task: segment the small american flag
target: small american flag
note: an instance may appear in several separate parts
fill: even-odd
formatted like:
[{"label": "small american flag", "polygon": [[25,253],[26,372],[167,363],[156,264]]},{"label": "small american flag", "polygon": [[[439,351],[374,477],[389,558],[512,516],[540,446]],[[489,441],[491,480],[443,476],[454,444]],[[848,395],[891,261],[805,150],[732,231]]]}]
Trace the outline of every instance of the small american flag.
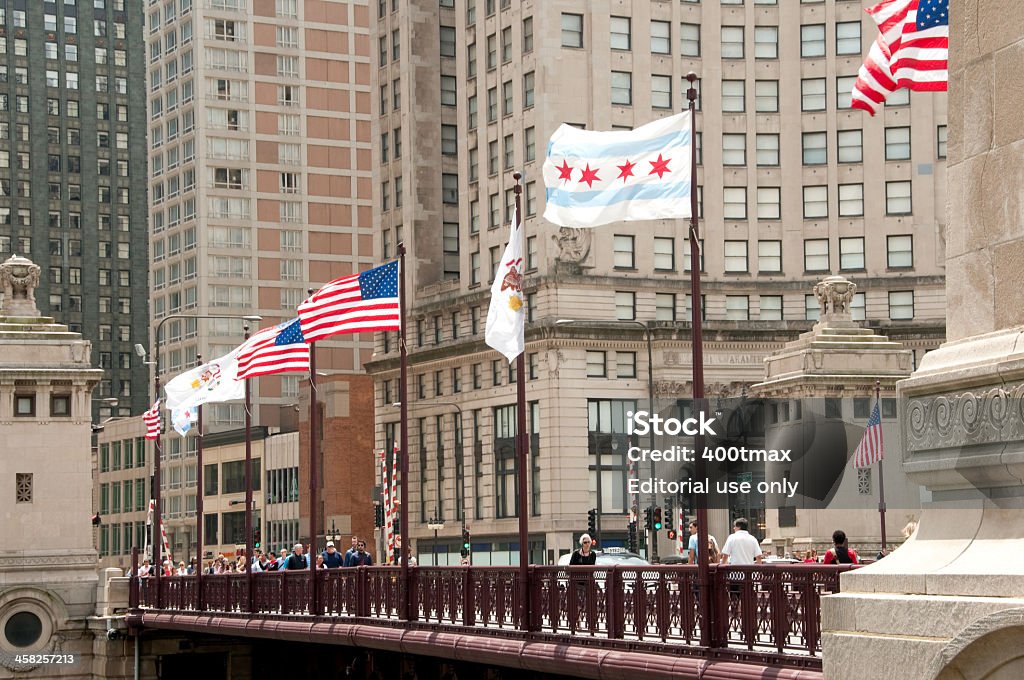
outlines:
[{"label": "small american flag", "polygon": [[298,315],[306,342],[315,342],[336,334],[396,330],[400,330],[400,314],[398,293],[399,281],[399,264],[397,260],[361,273],[340,278],[325,285],[299,306]]},{"label": "small american flag", "polygon": [[301,330],[299,319],[296,318],[273,327],[260,330],[238,348],[238,380],[265,375],[309,370],[309,347]]},{"label": "small american flag", "polygon": [[160,438],[162,421],[159,409],[161,400],[157,399],[150,409],[143,413],[143,419],[146,426],[146,430],[145,439],[154,440]]},{"label": "small american flag", "polygon": [[883,438],[879,403],[876,399],[876,403],[867,422],[867,427],[861,441],[854,452],[853,462],[854,468],[861,468],[868,467],[883,459]]}]

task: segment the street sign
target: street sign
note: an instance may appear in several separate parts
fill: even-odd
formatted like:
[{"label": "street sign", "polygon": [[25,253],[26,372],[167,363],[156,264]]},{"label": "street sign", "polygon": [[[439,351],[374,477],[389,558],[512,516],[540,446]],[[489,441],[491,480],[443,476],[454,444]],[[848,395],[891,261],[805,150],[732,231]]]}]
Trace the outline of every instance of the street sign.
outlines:
[{"label": "street sign", "polygon": [[741,472],[736,474],[736,481],[740,483],[744,483],[752,484],[752,472]]}]

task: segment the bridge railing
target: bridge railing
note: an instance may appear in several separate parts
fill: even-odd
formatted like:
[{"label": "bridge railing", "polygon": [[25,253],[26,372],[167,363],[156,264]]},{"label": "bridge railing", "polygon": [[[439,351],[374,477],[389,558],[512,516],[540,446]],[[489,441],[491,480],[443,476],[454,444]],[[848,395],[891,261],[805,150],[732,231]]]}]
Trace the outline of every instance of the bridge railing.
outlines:
[{"label": "bridge railing", "polygon": [[[701,593],[696,566],[531,566],[529,575],[530,617],[523,622],[517,569],[513,567],[415,567],[410,570],[411,619],[448,627],[481,628],[671,645],[697,645],[702,644]],[[851,566],[791,565],[712,566],[708,590],[714,619],[708,633],[712,647],[782,654],[818,655],[821,641],[820,596],[839,591],[839,576]],[[308,570],[253,574],[252,614],[266,617],[304,615],[397,620],[400,615],[403,592],[400,567],[362,567],[317,571],[317,587],[313,590]],[[132,579],[133,599],[142,609],[155,609],[159,582],[161,610],[250,613],[249,580],[245,574],[203,575],[201,600],[196,576]]]}]

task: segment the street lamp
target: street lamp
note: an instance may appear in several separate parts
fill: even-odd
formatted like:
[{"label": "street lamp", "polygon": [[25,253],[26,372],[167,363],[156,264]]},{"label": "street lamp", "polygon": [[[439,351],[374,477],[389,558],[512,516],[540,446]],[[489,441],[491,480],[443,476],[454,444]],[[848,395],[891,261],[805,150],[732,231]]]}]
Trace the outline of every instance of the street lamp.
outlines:
[{"label": "street lamp", "polygon": [[438,559],[436,551],[439,531],[444,529],[445,525],[442,519],[432,517],[428,522],[428,529],[433,530],[434,534],[434,543],[432,548],[433,560],[432,559],[433,566],[438,566]]},{"label": "street lamp", "polygon": [[[263,319],[259,315],[207,315],[173,314],[163,318],[157,325],[154,334],[154,353],[152,362],[145,361],[145,348],[137,344],[135,348],[136,353],[143,359],[144,365],[152,365],[154,369],[154,384],[155,392],[154,401],[160,397],[160,373],[159,356],[163,325],[171,319],[236,319],[255,322]],[[157,438],[154,442],[155,453],[154,457],[153,492],[154,517],[153,564],[158,566],[155,573],[157,578],[161,577],[160,556],[161,542],[158,538],[162,526],[160,477],[162,450],[161,439]],[[203,518],[199,515],[198,500],[197,502],[197,534],[202,531]],[[161,604],[159,582],[157,582],[157,607]],[[202,549],[202,541],[198,540],[200,552]],[[202,495],[202,488],[198,488],[198,493]],[[247,508],[247,515],[251,512],[251,508]]]},{"label": "street lamp", "polygon": [[[587,325],[598,326],[606,324],[611,325],[632,325],[640,327],[643,331],[647,349],[647,372],[649,411],[649,415],[653,415],[655,409],[654,400],[653,355],[653,346],[651,328],[647,323],[636,320],[603,320],[583,321],[571,319],[557,319],[555,325]],[[657,537],[656,533],[648,547],[649,557],[657,558]],[[649,447],[652,451],[655,447],[654,431],[650,428]],[[651,474],[652,478],[656,476],[656,467],[654,461],[651,461]],[[652,491],[653,505],[658,506],[657,491]],[[598,507],[598,523],[603,509]],[[601,486],[600,470],[598,476],[598,489]]]}]

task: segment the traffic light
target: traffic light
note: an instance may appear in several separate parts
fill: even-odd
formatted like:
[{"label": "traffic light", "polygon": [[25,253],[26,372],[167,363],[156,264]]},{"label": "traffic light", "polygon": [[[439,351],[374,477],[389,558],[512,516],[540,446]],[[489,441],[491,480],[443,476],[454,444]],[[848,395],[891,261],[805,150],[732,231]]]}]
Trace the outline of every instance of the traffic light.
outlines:
[{"label": "traffic light", "polygon": [[667,532],[667,538],[670,540],[675,540],[677,537],[677,533],[675,529],[668,529]]},{"label": "traffic light", "polygon": [[644,508],[645,521],[645,525],[646,529],[653,529],[653,509],[650,505]]},{"label": "traffic light", "polygon": [[463,526],[462,532],[463,550],[467,551],[467,552],[471,550],[471,538],[470,531],[468,526]]},{"label": "traffic light", "polygon": [[659,531],[663,528],[662,515],[662,511],[661,507],[655,507],[653,513],[653,528],[655,531]]},{"label": "traffic light", "polygon": [[597,532],[596,524],[597,516],[597,510],[593,508],[588,511],[588,533],[594,536]]},{"label": "traffic light", "polygon": [[672,530],[674,527],[674,500],[670,497],[665,499],[665,508],[664,527],[668,530]]},{"label": "traffic light", "polygon": [[382,504],[376,503],[375,506],[375,527],[380,528],[384,526],[384,509]]},{"label": "traffic light", "polygon": [[628,523],[628,531],[627,546],[628,550],[635,553],[639,552],[638,539],[638,529],[636,520]]},{"label": "traffic light", "polygon": [[254,548],[261,548],[261,528],[257,527],[253,529],[254,544]]}]

